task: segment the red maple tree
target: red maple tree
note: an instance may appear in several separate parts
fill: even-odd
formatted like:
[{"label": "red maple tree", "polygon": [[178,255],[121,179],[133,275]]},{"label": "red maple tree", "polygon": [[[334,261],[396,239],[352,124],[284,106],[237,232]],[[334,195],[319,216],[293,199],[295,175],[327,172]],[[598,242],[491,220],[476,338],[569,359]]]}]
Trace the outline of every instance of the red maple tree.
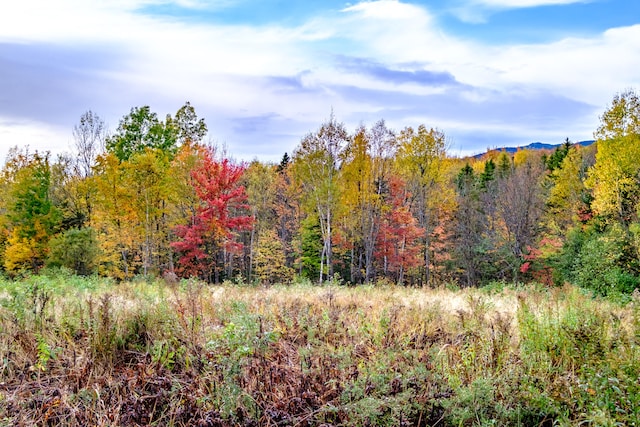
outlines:
[{"label": "red maple tree", "polygon": [[234,232],[248,230],[252,227],[252,218],[248,215],[242,215],[248,210],[247,197],[244,186],[238,184],[246,167],[232,163],[229,159],[216,160],[213,148],[201,149],[202,159],[191,173],[192,185],[200,203],[189,224],[175,227],[175,232],[180,239],[171,245],[181,254],[176,272],[183,276],[194,276],[202,278],[210,282],[218,280],[218,258],[222,250],[236,252],[242,250],[242,244],[234,240]]},{"label": "red maple tree", "polygon": [[404,277],[407,271],[421,265],[421,251],[420,238],[424,233],[424,229],[420,227],[409,209],[407,200],[410,196],[405,189],[404,183],[399,177],[393,177],[389,180],[390,198],[390,208],[383,217],[377,241],[375,257],[385,273],[390,273],[394,275],[398,283],[404,282]]}]

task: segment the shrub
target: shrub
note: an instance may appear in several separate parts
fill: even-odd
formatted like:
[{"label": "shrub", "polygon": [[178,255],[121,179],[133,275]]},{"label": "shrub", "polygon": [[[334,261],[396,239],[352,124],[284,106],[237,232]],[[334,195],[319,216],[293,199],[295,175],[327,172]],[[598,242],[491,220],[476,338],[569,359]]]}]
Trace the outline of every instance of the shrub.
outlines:
[{"label": "shrub", "polygon": [[569,234],[568,238],[559,261],[559,271],[561,280],[570,282],[582,287],[595,291],[599,295],[610,295],[620,293],[630,293],[640,285],[640,281],[637,275],[638,271],[637,260],[634,256],[629,234],[619,224],[614,224],[605,231],[601,233],[591,228],[586,230],[575,230]]},{"label": "shrub", "polygon": [[98,244],[93,229],[89,228],[84,228],[80,229],[70,229],[59,235],[51,239],[49,243],[49,253],[47,263],[47,267],[65,267],[70,269],[79,275],[89,275],[94,272],[96,259],[98,252]]}]

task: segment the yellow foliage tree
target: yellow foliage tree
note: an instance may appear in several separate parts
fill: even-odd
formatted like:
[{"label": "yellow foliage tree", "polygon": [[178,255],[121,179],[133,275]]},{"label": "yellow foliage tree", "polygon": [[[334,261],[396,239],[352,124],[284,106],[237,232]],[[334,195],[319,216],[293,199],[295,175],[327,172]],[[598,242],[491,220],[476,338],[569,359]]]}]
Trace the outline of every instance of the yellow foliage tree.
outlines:
[{"label": "yellow foliage tree", "polygon": [[424,230],[423,243],[423,272],[421,280],[424,284],[430,284],[432,280],[432,272],[434,257],[434,232],[445,218],[449,210],[442,207],[455,203],[455,197],[453,187],[449,185],[451,168],[447,168],[445,134],[435,128],[427,129],[424,125],[420,125],[417,131],[410,127],[401,131],[398,137],[398,151],[396,159],[397,170],[407,183],[409,191],[412,196],[411,209],[418,222],[419,226]]},{"label": "yellow foliage tree", "polygon": [[572,148],[562,162],[559,168],[555,169],[550,176],[554,184],[550,189],[547,201],[547,215],[549,227],[554,234],[561,235],[565,233],[578,219],[578,212],[583,204],[582,195],[585,190],[584,179],[585,170],[584,172],[582,150]]},{"label": "yellow foliage tree", "polygon": [[630,90],[615,96],[612,105],[601,117],[601,125],[594,135],[598,138],[597,145],[596,162],[590,173],[586,185],[593,190],[594,199],[592,205],[593,210],[598,214],[626,224],[637,219],[640,199],[640,101],[637,94]]},{"label": "yellow foliage tree", "polygon": [[125,165],[118,160],[113,154],[103,154],[97,158],[96,173],[94,177],[97,194],[95,205],[95,212],[92,219],[92,226],[96,230],[100,251],[100,255],[98,260],[100,273],[121,279],[131,277],[140,263],[140,256],[139,251],[142,245],[142,238],[139,232],[139,223],[135,213],[133,188],[127,185]]},{"label": "yellow foliage tree", "polygon": [[283,246],[281,241],[273,229],[268,229],[263,231],[259,237],[254,260],[256,277],[264,284],[283,283],[289,282],[293,277],[293,269],[286,266],[286,259]]},{"label": "yellow foliage tree", "polygon": [[22,237],[20,231],[16,228],[11,233],[7,241],[4,256],[4,267],[7,272],[12,275],[16,274],[22,271],[26,271],[31,269],[37,256],[36,243],[33,239]]}]

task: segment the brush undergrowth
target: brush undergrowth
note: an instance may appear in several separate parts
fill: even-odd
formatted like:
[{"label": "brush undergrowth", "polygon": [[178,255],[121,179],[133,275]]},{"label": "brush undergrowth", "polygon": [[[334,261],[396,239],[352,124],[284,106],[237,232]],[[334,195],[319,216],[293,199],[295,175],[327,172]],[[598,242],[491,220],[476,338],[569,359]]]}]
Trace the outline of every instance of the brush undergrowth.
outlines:
[{"label": "brush undergrowth", "polygon": [[61,274],[0,282],[0,426],[18,425],[321,426],[342,426],[637,425],[640,419],[639,301],[623,305],[589,296],[573,286],[554,289],[494,287],[490,290],[430,290],[366,286],[358,287],[294,285],[266,288],[232,285],[210,286],[194,281],[171,283],[141,281],[119,284]]}]

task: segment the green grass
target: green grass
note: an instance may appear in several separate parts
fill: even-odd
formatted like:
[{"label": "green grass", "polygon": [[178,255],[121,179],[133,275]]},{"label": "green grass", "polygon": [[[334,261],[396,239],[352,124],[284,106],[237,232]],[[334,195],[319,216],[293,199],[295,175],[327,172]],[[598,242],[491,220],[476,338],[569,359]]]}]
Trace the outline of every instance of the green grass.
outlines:
[{"label": "green grass", "polygon": [[343,426],[638,425],[640,418],[639,300],[625,304],[594,298],[574,287],[555,288],[494,286],[489,289],[418,289],[389,286],[319,287],[304,283],[266,288],[238,285],[208,286],[192,280],[172,285],[144,280],[118,284],[94,278],[80,278],[59,273],[30,277],[18,282],[0,281],[0,425],[138,425]]}]

